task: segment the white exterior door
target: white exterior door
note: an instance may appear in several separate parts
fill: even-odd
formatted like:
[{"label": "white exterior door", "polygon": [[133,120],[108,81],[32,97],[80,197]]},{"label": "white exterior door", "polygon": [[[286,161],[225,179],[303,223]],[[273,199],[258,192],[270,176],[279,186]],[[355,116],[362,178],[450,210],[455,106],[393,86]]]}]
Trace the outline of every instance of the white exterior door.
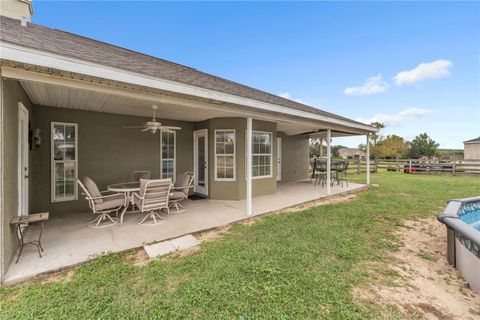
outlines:
[{"label": "white exterior door", "polygon": [[208,130],[204,129],[200,130],[194,131],[194,172],[195,176],[194,189],[195,192],[206,196],[208,195]]},{"label": "white exterior door", "polygon": [[282,179],[282,141],[281,137],[277,137],[277,181],[281,181]]},{"label": "white exterior door", "polygon": [[20,101],[18,104],[18,215],[27,215],[28,211],[29,201],[28,203],[29,193],[28,194],[29,187],[29,146],[28,141],[29,127],[28,129],[29,121],[29,115],[28,111]]}]

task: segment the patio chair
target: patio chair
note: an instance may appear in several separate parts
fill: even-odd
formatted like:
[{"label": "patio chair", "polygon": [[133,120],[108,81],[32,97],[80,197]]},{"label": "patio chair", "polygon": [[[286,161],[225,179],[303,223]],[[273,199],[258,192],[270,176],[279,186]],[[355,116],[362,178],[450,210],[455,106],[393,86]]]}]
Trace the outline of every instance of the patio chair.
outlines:
[{"label": "patio chair", "polygon": [[[156,179],[152,180],[142,179],[140,181],[140,189],[139,193],[133,193],[134,204],[139,208],[140,212],[145,213],[144,218],[139,221],[139,224],[146,225],[155,225],[163,221],[164,219],[159,213],[160,210],[165,210],[169,215],[169,197],[172,184],[170,177],[169,179]],[[147,218],[151,222],[147,223]]]},{"label": "patio chair", "polygon": [[172,192],[169,199],[170,202],[169,207],[173,207],[177,213],[186,211],[186,209],[180,202],[187,199],[189,194],[190,189],[193,187],[194,179],[194,172],[186,172],[178,175],[175,185],[172,188]]},{"label": "patio chair", "polygon": [[141,178],[142,179],[150,179],[151,175],[151,172],[149,171],[132,171],[134,172],[130,172],[127,177],[127,182],[139,182]]},{"label": "patio chair", "polygon": [[116,193],[105,195],[108,191],[104,191],[100,192],[95,182],[88,177],[84,177],[83,182],[77,179],[77,183],[81,188],[85,197],[88,202],[89,206],[93,213],[99,215],[86,225],[93,228],[103,228],[111,226],[118,223],[118,218],[112,218],[110,214],[113,212],[118,216],[118,214],[121,209],[126,210],[127,206],[127,197],[123,194]]},{"label": "patio chair", "polygon": [[327,173],[326,162],[320,161],[318,161],[315,175],[315,186],[321,184],[322,188],[326,183],[327,177]]},{"label": "patio chair", "polygon": [[[345,160],[340,163],[339,162],[335,168],[334,167],[335,175],[335,180],[337,181],[337,185],[341,185],[343,188],[343,182],[345,181],[348,188],[347,173],[349,165],[349,161],[347,160]],[[333,186],[333,181],[332,184]]]}]

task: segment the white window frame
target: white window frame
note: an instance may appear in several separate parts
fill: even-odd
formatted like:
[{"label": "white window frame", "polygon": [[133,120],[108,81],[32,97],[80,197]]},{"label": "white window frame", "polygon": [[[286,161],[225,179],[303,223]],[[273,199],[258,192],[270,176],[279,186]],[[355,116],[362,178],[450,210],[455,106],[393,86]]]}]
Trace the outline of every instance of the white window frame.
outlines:
[{"label": "white window frame", "polygon": [[[274,137],[273,132],[268,131],[252,130],[252,148],[251,152],[252,156],[252,180],[273,178],[273,151],[274,145],[273,141]],[[266,133],[271,135],[271,143],[270,154],[259,154],[255,154],[253,150],[254,141],[254,137],[255,133]],[[270,174],[268,175],[258,176],[254,176],[253,173],[253,159],[255,155],[259,156],[262,155],[270,155]],[[247,143],[245,143],[245,156],[247,156],[248,155],[247,150]],[[246,166],[247,161],[245,161],[245,168]],[[247,179],[247,177],[244,178]]]},{"label": "white window frame", "polygon": [[[79,159],[78,144],[78,123],[55,122],[51,122],[50,134],[51,152],[51,188],[51,203],[70,201],[77,200],[78,198],[78,182],[77,184],[78,176],[78,163]],[[75,129],[75,160],[54,160],[54,127],[59,125],[68,126],[73,126]],[[71,197],[56,198],[55,193],[56,180],[55,177],[55,163],[62,163],[71,162],[74,161],[75,163],[74,191],[74,195]]]},{"label": "white window frame", "polygon": [[[236,141],[236,130],[234,129],[215,129],[214,132],[214,181],[236,181]],[[220,154],[220,155],[227,156],[231,156],[233,155],[233,178],[218,178],[217,175],[217,143],[216,136],[217,138],[217,132],[233,132],[234,136],[233,147],[233,154]]]},{"label": "white window frame", "polygon": [[176,150],[177,152],[176,143],[176,132],[170,133],[168,134],[173,134],[173,143],[174,151],[173,153],[174,157],[172,158],[168,158],[164,159],[163,156],[163,136],[164,132],[161,131],[160,134],[160,178],[164,179],[163,178],[163,161],[172,161],[173,159],[173,174],[172,181],[175,182],[176,180]]}]

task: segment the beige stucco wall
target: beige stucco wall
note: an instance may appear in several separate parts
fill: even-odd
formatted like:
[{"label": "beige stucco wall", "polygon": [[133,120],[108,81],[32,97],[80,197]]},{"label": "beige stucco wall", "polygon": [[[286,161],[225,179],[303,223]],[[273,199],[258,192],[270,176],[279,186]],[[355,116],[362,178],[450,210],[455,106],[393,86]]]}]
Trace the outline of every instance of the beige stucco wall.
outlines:
[{"label": "beige stucco wall", "polygon": [[29,20],[30,22],[32,13],[31,0],[0,0],[0,15],[10,17],[16,19],[21,19],[22,16],[26,16],[28,22]]},{"label": "beige stucco wall", "polygon": [[[18,137],[18,101],[22,102],[26,108],[30,111],[30,118],[31,114],[32,104],[20,85],[17,81],[7,80],[2,80],[2,85],[3,133],[3,164],[3,175],[2,179],[3,187],[3,195],[1,211],[2,221],[2,254],[3,260],[1,274],[2,278],[14,256],[17,246],[17,241],[14,228],[10,226],[9,222],[13,217],[17,215],[18,205],[18,147],[17,143]],[[32,187],[30,183],[30,195],[32,192]],[[30,159],[32,154],[30,151]]]},{"label": "beige stucco wall", "polygon": [[478,143],[468,143],[464,144],[464,159],[467,160],[480,160],[480,142]]},{"label": "beige stucco wall", "polygon": [[[244,199],[246,196],[245,162],[246,118],[216,118],[194,124],[195,130],[208,129],[209,159],[208,163],[209,171],[209,198],[213,199],[230,200],[237,200]],[[214,164],[215,153],[214,132],[219,129],[235,129],[236,137],[235,154],[236,152],[236,181],[215,181]],[[272,122],[253,120],[253,130],[272,132],[273,136],[272,177],[268,178],[254,179],[252,186],[253,196],[258,196],[275,193],[277,188],[276,177],[276,124]]]},{"label": "beige stucco wall", "polygon": [[296,181],[308,178],[308,166],[309,156],[308,151],[309,146],[308,137],[300,135],[292,136],[287,135],[282,132],[278,132],[277,136],[281,138],[282,142],[282,161],[281,181],[284,182]]},{"label": "beige stucco wall", "polygon": [[[128,125],[139,125],[150,119],[138,117],[49,107],[35,106],[32,127],[41,129],[42,145],[33,152],[31,170],[31,182],[35,187],[31,200],[31,211],[49,211],[53,214],[63,212],[70,212],[88,210],[87,203],[79,192],[78,200],[71,201],[51,203],[50,130],[51,122],[65,122],[78,124],[78,178],[89,176],[96,182],[101,190],[105,190],[109,184],[126,181],[128,172],[139,170],[147,170],[152,172],[152,178],[160,178],[160,135],[142,132],[138,129],[126,129],[121,127]],[[177,164],[177,173],[192,170],[193,148],[192,143],[193,123],[162,120],[165,125],[179,126],[183,129],[176,132],[177,145],[176,156]]]}]

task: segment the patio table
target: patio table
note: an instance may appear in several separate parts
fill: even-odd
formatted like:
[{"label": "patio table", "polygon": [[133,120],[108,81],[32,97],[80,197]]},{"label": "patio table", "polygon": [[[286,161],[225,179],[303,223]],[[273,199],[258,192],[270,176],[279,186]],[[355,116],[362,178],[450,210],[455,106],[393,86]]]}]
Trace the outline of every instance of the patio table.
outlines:
[{"label": "patio table", "polygon": [[[133,195],[134,192],[139,192],[140,190],[140,182],[120,182],[122,183],[117,183],[106,186],[108,190],[114,192],[120,193],[124,193],[129,201],[130,205],[132,205],[132,210],[127,211],[131,213],[139,212],[139,210],[134,210],[135,207]],[[120,219],[120,223],[123,223],[123,216],[125,213],[124,211],[121,215]],[[171,196],[174,193],[170,193]]]},{"label": "patio table", "polygon": [[[140,190],[140,182],[124,182],[120,183],[110,184],[107,188],[110,191],[120,193],[124,193],[132,207],[133,208],[127,212],[134,213],[139,211],[135,209],[133,194],[135,192],[139,192]],[[124,211],[121,215],[120,219],[120,223],[123,223],[123,216],[125,212]]]}]

